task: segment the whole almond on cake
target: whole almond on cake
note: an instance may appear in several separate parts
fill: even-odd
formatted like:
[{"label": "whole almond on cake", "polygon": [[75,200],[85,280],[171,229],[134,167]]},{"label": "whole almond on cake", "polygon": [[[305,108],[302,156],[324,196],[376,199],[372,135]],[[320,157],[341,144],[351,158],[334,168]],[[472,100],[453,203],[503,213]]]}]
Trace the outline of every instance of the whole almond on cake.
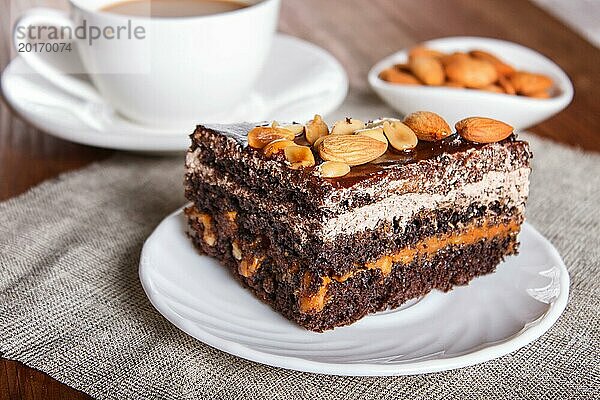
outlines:
[{"label": "whole almond on cake", "polygon": [[341,162],[353,166],[369,163],[384,154],[387,150],[388,144],[367,136],[359,135],[331,135],[324,138],[319,146],[319,154],[323,160]]},{"label": "whole almond on cake", "polygon": [[447,122],[440,116],[432,112],[424,111],[418,111],[409,115],[404,119],[403,123],[409,127],[416,135],[419,140],[431,142],[432,141],[440,140],[451,135],[452,131]]},{"label": "whole almond on cake", "polygon": [[471,117],[462,120],[456,123],[455,127],[460,136],[469,141],[479,143],[494,143],[505,139],[510,136],[514,129],[513,127],[501,121],[489,118],[481,117]]}]

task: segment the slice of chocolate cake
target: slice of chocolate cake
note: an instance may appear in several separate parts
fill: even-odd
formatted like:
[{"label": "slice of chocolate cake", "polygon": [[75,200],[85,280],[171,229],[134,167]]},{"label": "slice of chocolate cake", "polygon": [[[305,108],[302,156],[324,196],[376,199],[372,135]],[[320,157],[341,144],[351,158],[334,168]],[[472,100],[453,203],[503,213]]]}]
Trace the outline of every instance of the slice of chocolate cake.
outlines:
[{"label": "slice of chocolate cake", "polygon": [[197,126],[186,160],[186,196],[193,203],[185,211],[189,221],[191,239],[200,252],[217,258],[258,297],[291,320],[310,330],[321,331],[352,323],[370,313],[397,307],[408,300],[420,297],[435,289],[448,291],[455,285],[464,285],[477,276],[493,272],[505,256],[515,254],[528,190],[530,152],[527,143],[516,139],[511,127],[501,122],[484,118],[469,118],[456,124],[458,133],[453,133],[445,121],[433,113],[422,112],[409,115],[404,121],[385,119],[366,123],[353,119],[336,122],[331,129],[317,116],[305,125],[259,125],[251,123]]}]

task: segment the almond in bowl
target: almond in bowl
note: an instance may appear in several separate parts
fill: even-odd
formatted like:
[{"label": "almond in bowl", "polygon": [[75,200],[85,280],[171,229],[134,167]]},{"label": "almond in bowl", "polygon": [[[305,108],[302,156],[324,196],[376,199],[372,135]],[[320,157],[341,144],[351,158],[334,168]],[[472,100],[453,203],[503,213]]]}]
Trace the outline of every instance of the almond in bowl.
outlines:
[{"label": "almond in bowl", "polygon": [[409,50],[408,64],[394,64],[380,71],[378,76],[382,80],[392,84],[409,85],[442,86],[482,90],[502,94],[527,96],[532,98],[545,99],[552,97],[553,80],[545,74],[519,70],[503,60],[497,55],[485,50],[473,49],[467,52],[458,52],[446,53],[420,45]]},{"label": "almond in bowl", "polygon": [[386,57],[373,66],[368,76],[369,85],[383,100],[402,115],[407,115],[420,110],[429,110],[445,118],[451,125],[464,118],[465,109],[473,115],[483,115],[499,120],[511,121],[515,129],[526,129],[558,113],[571,102],[573,95],[573,86],[564,71],[551,60],[534,50],[518,44],[496,39],[477,37],[448,37],[429,41],[421,45],[403,50]]}]

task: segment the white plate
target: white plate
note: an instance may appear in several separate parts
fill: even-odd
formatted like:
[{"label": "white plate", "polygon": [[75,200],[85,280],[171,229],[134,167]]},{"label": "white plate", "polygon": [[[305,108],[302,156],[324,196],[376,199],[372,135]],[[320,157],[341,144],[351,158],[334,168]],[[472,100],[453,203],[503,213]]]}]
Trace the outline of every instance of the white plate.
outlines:
[{"label": "white plate", "polygon": [[435,372],[476,364],[507,354],[528,344],[548,330],[564,310],[568,300],[569,276],[561,257],[550,243],[530,225],[524,224],[520,237],[520,254],[510,258],[499,267],[496,273],[475,279],[470,285],[457,288],[448,293],[434,291],[420,300],[396,310],[370,315],[352,325],[323,333],[310,332],[283,318],[245,289],[215,260],[198,254],[184,233],[186,223],[179,210],[164,220],[144,244],[140,264],[140,276],[142,284],[153,305],[170,321],[185,332],[210,346],[243,358],[273,366],[309,372],[342,375],[403,375]]},{"label": "white plate", "polygon": [[[60,90],[29,68],[21,58],[15,58],[2,74],[2,91],[8,103],[25,119],[38,128],[60,138],[82,144],[121,150],[163,152],[186,150],[189,145],[189,135],[195,127],[190,126],[188,130],[176,129],[169,130],[152,128],[136,124],[123,118],[104,105],[91,104],[67,94]],[[276,34],[271,55],[253,93],[236,109],[230,110],[226,116],[199,118],[198,123],[227,123],[264,120],[304,121],[313,117],[315,112],[325,115],[337,109],[344,100],[348,89],[348,78],[343,68],[333,56],[321,48],[308,42],[286,35]]]},{"label": "white plate", "polygon": [[553,89],[555,96],[549,99],[539,99],[474,90],[444,87],[391,84],[378,78],[379,73],[384,69],[398,63],[407,63],[409,49],[405,49],[389,56],[377,63],[369,72],[368,79],[371,86],[385,102],[404,115],[421,110],[433,111],[444,117],[451,125],[464,118],[471,116],[482,116],[494,118],[507,122],[517,129],[524,129],[551,117],[565,108],[573,99],[573,87],[568,77],[561,68],[548,58],[533,50],[512,42],[482,37],[449,37],[425,42],[424,45],[444,52],[465,51],[476,49],[486,50],[498,56],[518,69],[546,74],[552,78],[555,84]]}]

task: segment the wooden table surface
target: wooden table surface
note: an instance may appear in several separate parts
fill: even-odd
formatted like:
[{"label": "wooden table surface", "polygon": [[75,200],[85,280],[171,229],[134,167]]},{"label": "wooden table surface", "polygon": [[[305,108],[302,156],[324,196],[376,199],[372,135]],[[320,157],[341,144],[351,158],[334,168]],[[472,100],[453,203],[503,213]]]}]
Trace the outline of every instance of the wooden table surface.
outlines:
[{"label": "wooden table surface", "polygon": [[[333,53],[348,71],[353,91],[375,98],[369,90],[366,80],[367,71],[379,59],[402,48],[424,40],[451,35],[470,35],[494,37],[513,41],[538,50],[558,63],[569,75],[575,87],[575,99],[566,110],[549,120],[531,129],[535,133],[561,142],[600,152],[600,103],[598,96],[600,77],[600,51],[557,20],[533,4],[522,0],[314,0],[283,0],[280,30],[316,43]],[[2,103],[0,110],[0,200],[16,196],[44,180],[110,156],[114,152],[70,143],[54,138],[27,124]],[[85,399],[89,397],[19,363],[0,358],[0,399]],[[0,0],[0,69],[4,69],[11,58],[10,41],[9,0]],[[49,5],[62,8],[66,7],[66,0],[13,0],[11,12],[13,17],[23,10],[36,5]]]}]

